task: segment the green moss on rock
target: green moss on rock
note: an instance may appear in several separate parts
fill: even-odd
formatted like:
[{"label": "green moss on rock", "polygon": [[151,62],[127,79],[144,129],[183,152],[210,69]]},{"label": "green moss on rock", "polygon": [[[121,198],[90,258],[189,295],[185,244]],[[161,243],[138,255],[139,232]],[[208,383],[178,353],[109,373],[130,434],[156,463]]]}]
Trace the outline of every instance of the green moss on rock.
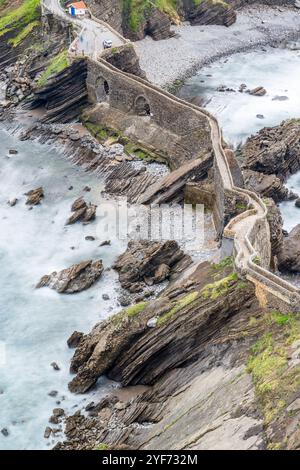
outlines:
[{"label": "green moss on rock", "polygon": [[235,272],[211,284],[207,284],[201,293],[204,298],[207,299],[211,299],[213,300],[226,293],[231,286],[238,280],[238,276]]},{"label": "green moss on rock", "polygon": [[199,294],[198,290],[193,292],[188,294],[183,297],[181,297],[176,305],[170,310],[159,317],[157,322],[157,326],[159,326],[163,325],[173,318],[173,316],[181,310],[192,303],[196,300]]},{"label": "green moss on rock", "polygon": [[132,319],[132,318],[137,316],[144,311],[148,304],[148,302],[144,301],[143,301],[128,307],[122,310],[111,318],[112,322],[116,324],[122,323],[121,322],[125,319]]}]

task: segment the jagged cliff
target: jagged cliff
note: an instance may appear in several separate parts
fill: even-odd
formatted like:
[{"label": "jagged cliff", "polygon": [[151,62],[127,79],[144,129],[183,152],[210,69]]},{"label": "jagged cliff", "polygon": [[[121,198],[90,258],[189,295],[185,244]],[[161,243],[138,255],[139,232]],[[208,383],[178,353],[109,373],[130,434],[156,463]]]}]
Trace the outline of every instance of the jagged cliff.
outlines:
[{"label": "jagged cliff", "polygon": [[188,21],[192,24],[202,25],[211,24],[230,26],[236,21],[237,13],[236,9],[257,3],[271,6],[280,5],[294,5],[294,0],[181,0],[167,0],[163,2],[156,0],[152,1],[144,0],[140,1],[134,0],[87,0],[88,3],[94,15],[106,21],[119,31],[132,40],[137,40],[141,39],[146,35],[152,36],[153,39],[158,40],[170,37],[173,33],[170,28],[172,24],[177,24],[182,21]]},{"label": "jagged cliff", "polygon": [[298,448],[300,443],[297,425],[300,411],[299,398],[300,362],[297,358],[299,351],[300,325],[299,315],[285,315],[259,308],[252,284],[239,280],[232,267],[230,257],[217,265],[201,264],[185,272],[184,276],[170,285],[156,301],[139,303],[122,311],[110,319],[95,326],[91,333],[80,338],[72,363],[72,370],[78,373],[70,385],[73,390],[82,391],[104,372],[110,378],[120,381],[123,386],[99,402],[89,404],[85,416],[79,411],[66,418],[66,441],[57,445],[57,449],[81,449],[102,448],[119,449],[259,449]]},{"label": "jagged cliff", "polygon": [[163,39],[172,36],[171,24],[176,24],[184,20],[188,20],[193,24],[219,24],[229,26],[236,20],[236,14],[234,10],[228,2],[208,0],[199,1],[195,0],[177,0],[179,1],[167,0],[164,2],[143,0],[138,2],[135,0],[107,0],[104,2],[97,0],[89,0],[88,3],[94,15],[106,21],[121,32],[127,37],[133,40],[141,39],[146,35],[152,36],[156,40]]}]

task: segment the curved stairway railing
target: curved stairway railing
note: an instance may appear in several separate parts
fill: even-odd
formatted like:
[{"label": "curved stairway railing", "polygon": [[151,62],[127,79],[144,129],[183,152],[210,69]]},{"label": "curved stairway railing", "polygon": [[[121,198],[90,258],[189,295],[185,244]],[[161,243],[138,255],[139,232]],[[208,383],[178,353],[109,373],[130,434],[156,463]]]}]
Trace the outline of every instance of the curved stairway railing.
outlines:
[{"label": "curved stairway railing", "polygon": [[[263,225],[269,230],[269,224],[267,218],[267,208],[262,199],[255,193],[249,190],[235,186],[230,168],[223,145],[222,131],[216,118],[209,112],[205,109],[201,108],[196,105],[185,101],[177,97],[155,85],[141,78],[122,71],[107,62],[101,57],[89,57],[90,61],[100,64],[102,68],[109,70],[134,82],[139,82],[146,89],[153,90],[165,98],[169,99],[181,106],[187,108],[192,109],[201,116],[206,116],[210,125],[212,146],[215,158],[215,165],[217,165],[224,186],[224,190],[229,190],[237,195],[245,197],[248,202],[248,209],[231,220],[224,229],[224,236],[233,240],[235,257],[234,261],[236,268],[240,273],[251,281],[262,286],[265,290],[289,306],[293,311],[300,310],[300,290],[292,284],[283,279],[255,262],[255,257],[260,255],[255,249],[251,240],[251,235]],[[69,49],[70,56],[74,56],[71,45]],[[112,28],[100,20],[97,20],[106,26],[109,30]],[[267,242],[271,248],[270,238]],[[84,34],[84,27],[80,33]],[[242,230],[246,226],[248,230]]]}]

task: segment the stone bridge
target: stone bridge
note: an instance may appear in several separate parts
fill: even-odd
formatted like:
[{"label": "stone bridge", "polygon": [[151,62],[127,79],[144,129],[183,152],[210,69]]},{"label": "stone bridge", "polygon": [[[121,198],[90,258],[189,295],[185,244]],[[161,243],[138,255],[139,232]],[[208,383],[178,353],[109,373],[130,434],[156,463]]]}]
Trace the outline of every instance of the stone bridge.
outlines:
[{"label": "stone bridge", "polygon": [[[87,85],[90,99],[94,106],[94,119],[111,126],[126,130],[131,128],[135,138],[155,147],[168,162],[172,169],[177,169],[186,162],[202,157],[210,152],[213,156],[215,194],[214,215],[217,231],[223,234],[223,246],[229,248],[234,255],[236,270],[243,276],[255,284],[257,296],[261,304],[286,311],[300,311],[300,290],[269,271],[271,255],[270,228],[267,218],[267,209],[261,198],[254,193],[236,186],[232,168],[218,122],[208,111],[178,98],[143,79],[121,71],[110,64],[103,59],[92,54],[88,59]],[[233,218],[224,228],[227,200],[233,197],[246,201],[248,210]],[[70,50],[71,57],[75,49],[71,45]]]}]

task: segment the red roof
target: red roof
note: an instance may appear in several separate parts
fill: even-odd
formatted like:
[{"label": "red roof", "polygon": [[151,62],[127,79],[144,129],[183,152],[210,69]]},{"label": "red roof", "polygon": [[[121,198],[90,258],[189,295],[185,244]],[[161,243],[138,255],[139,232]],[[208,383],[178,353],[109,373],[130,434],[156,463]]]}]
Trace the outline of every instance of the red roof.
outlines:
[{"label": "red roof", "polygon": [[80,2],[71,3],[69,6],[69,7],[72,6],[76,9],[87,9],[87,8],[86,4],[82,1],[78,1]]}]

